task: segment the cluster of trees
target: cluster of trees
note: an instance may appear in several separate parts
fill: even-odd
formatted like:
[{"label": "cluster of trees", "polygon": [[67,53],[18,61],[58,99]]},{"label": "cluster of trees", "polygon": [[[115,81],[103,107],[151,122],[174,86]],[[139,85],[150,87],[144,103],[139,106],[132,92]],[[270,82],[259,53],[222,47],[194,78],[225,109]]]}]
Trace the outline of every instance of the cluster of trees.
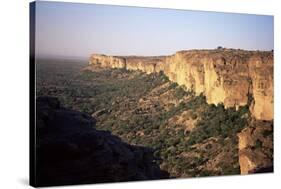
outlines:
[{"label": "cluster of trees", "polygon": [[206,110],[202,113],[201,118],[197,125],[195,129],[190,135],[188,142],[190,144],[194,144],[199,143],[206,139],[210,137],[224,137],[222,138],[231,137],[236,140],[236,134],[242,130],[243,128],[247,126],[247,116],[243,116],[249,111],[247,106],[242,107],[237,111],[233,108],[225,109],[223,104],[219,104],[218,106],[212,105],[206,106]]}]

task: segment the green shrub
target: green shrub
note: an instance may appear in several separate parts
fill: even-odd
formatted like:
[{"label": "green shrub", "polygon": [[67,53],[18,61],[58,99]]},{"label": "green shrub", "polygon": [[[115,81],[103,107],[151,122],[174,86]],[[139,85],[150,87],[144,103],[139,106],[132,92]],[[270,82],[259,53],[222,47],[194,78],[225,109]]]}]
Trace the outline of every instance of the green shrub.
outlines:
[{"label": "green shrub", "polygon": [[259,149],[262,148],[262,142],[258,139],[255,144],[255,149]]},{"label": "green shrub", "polygon": [[185,137],[184,133],[184,129],[180,129],[178,132],[179,139],[180,138],[184,138]]},{"label": "green shrub", "polygon": [[177,87],[175,90],[175,96],[177,99],[181,99],[188,94],[187,93],[182,87]]},{"label": "green shrub", "polygon": [[178,85],[178,84],[174,82],[169,86],[169,89],[174,89],[179,86]]}]

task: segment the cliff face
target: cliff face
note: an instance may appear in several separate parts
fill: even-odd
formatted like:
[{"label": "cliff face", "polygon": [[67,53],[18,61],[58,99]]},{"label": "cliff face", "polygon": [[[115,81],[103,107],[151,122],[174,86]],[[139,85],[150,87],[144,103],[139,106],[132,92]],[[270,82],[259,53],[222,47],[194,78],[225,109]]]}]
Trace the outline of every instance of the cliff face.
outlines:
[{"label": "cliff face", "polygon": [[273,126],[271,122],[257,121],[250,127],[245,128],[242,132],[238,134],[239,142],[239,161],[241,174],[245,174],[261,172],[273,172]]},{"label": "cliff face", "polygon": [[251,114],[258,120],[273,120],[273,52],[268,52],[248,51],[227,49],[221,50],[200,50],[180,51],[175,54],[170,56],[148,57],[118,56],[92,55],[88,64],[99,64],[103,67],[116,68],[122,68],[130,70],[140,70],[149,74],[162,71],[168,76],[170,80],[186,87],[186,89],[194,91],[196,95],[203,93],[206,97],[208,104],[215,104],[222,103],[227,107],[238,107],[251,103]]},{"label": "cliff face", "polygon": [[249,71],[253,89],[252,88],[252,93],[254,100],[251,111],[255,116],[257,119],[268,120],[272,120],[273,118],[273,92],[274,94],[273,87],[273,59],[272,55],[270,56],[255,56],[251,57],[249,65]]},{"label": "cliff face", "polygon": [[101,55],[93,55],[90,60],[90,64],[97,64],[101,66],[101,67],[118,68],[126,68],[126,59],[124,58],[111,56]]}]

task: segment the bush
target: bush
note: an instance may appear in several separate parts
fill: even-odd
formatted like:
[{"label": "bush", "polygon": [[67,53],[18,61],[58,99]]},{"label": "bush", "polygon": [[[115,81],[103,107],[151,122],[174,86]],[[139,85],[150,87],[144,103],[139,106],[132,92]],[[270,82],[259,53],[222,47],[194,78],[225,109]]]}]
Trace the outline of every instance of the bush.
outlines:
[{"label": "bush", "polygon": [[197,119],[198,115],[196,113],[192,112],[191,114],[191,118],[194,120]]},{"label": "bush", "polygon": [[253,148],[258,149],[262,148],[262,142],[258,139],[255,144],[255,147]]},{"label": "bush", "polygon": [[180,138],[184,138],[185,137],[184,133],[184,129],[180,129],[178,132],[179,139]]},{"label": "bush", "polygon": [[169,89],[174,89],[179,86],[178,85],[178,84],[174,82],[169,86]]},{"label": "bush", "polygon": [[185,90],[181,87],[177,87],[179,88],[176,88],[175,92],[175,96],[177,99],[181,99],[188,94],[186,93],[188,92],[184,91]]}]

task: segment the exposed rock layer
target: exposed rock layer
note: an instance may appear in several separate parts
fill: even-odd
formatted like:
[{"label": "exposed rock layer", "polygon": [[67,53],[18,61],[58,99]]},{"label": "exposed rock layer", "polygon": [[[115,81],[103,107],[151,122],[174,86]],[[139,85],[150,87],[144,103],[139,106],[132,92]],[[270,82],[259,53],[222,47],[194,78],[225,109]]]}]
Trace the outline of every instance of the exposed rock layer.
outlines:
[{"label": "exposed rock layer", "polygon": [[227,107],[237,107],[247,105],[251,105],[251,112],[254,118],[258,120],[273,120],[273,52],[248,51],[229,49],[221,49],[219,50],[200,50],[180,51],[173,55],[169,56],[147,57],[125,56],[110,56],[93,54],[90,58],[89,64],[99,65],[103,67],[116,68],[122,68],[130,70],[140,70],[149,74],[162,71],[168,76],[170,80],[186,87],[187,90],[193,90],[198,96],[201,92],[205,95],[208,103],[213,104],[223,103]]}]

